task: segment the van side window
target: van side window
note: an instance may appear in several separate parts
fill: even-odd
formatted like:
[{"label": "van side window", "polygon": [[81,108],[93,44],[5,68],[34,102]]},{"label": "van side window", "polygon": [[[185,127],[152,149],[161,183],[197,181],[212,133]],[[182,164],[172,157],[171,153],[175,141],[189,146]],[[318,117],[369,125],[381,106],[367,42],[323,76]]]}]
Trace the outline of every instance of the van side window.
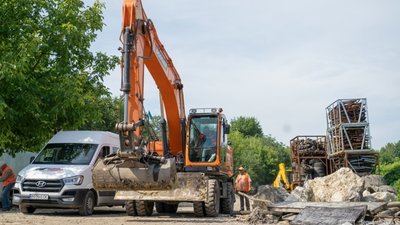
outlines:
[{"label": "van side window", "polygon": [[103,146],[99,154],[99,158],[103,159],[108,155],[110,154],[110,147],[108,146]]}]

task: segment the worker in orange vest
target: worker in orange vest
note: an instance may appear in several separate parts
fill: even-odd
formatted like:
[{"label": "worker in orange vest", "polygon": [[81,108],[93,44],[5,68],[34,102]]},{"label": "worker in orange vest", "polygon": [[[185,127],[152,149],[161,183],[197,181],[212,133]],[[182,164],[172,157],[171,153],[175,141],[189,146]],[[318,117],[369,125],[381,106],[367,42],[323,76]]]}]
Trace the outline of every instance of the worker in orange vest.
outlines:
[{"label": "worker in orange vest", "polygon": [[3,185],[2,196],[2,211],[8,211],[11,209],[10,198],[9,200],[10,193],[15,184],[16,180],[15,174],[14,173],[11,168],[5,163],[0,163],[0,181],[1,181]]},{"label": "worker in orange vest", "polygon": [[[250,191],[251,185],[251,179],[248,173],[247,173],[243,167],[241,167],[237,170],[239,170],[239,174],[236,178],[235,183],[235,191],[238,192],[246,193]],[[240,197],[240,207],[242,212],[244,209],[244,200],[246,203],[246,210],[250,211],[250,206],[249,199],[244,197],[243,195],[239,195]]]}]

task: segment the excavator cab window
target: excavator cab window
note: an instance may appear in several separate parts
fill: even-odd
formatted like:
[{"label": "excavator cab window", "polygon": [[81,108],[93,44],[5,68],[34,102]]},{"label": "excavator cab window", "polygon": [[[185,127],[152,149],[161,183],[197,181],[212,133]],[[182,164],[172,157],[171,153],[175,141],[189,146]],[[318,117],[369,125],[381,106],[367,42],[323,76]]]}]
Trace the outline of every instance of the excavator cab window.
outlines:
[{"label": "excavator cab window", "polygon": [[218,118],[215,114],[215,116],[208,116],[192,117],[190,126],[189,141],[189,160],[192,162],[213,162],[216,160],[217,138],[217,132]]}]

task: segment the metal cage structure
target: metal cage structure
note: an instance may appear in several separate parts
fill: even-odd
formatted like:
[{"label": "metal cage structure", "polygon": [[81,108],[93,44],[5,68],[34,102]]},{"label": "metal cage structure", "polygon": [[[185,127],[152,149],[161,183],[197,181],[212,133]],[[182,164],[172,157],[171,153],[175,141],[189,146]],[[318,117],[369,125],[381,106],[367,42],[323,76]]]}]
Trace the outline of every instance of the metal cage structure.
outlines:
[{"label": "metal cage structure", "polygon": [[299,186],[303,185],[304,181],[317,177],[321,177],[327,175],[329,171],[329,167],[327,158],[326,141],[326,136],[320,135],[306,135],[302,136],[297,136],[290,140],[290,145],[292,165],[292,182],[295,186]]},{"label": "metal cage structure", "polygon": [[378,154],[371,149],[371,141],[367,103],[366,98],[356,98],[354,99],[339,99],[326,107],[327,129],[327,145],[328,155],[329,173],[333,173],[340,168],[347,167],[351,169],[360,176],[373,173],[378,163]]},{"label": "metal cage structure", "polygon": [[371,140],[369,126],[367,104],[366,98],[360,98],[356,99],[340,99],[334,102],[326,108],[327,128],[327,135],[328,151],[329,155],[332,155],[344,152],[355,152],[364,151],[369,152],[371,149]]}]

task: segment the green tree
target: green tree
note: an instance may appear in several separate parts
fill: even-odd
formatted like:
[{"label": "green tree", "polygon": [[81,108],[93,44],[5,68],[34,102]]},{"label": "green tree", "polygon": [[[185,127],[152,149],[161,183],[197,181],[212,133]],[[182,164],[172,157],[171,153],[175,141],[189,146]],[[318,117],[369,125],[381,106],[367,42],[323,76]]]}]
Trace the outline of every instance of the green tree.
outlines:
[{"label": "green tree", "polygon": [[102,11],[105,5],[97,1],[91,6],[87,6],[80,0],[8,0],[0,2],[0,127],[0,155],[5,151],[12,154],[22,150],[37,150],[57,131],[63,129],[76,129],[90,121],[97,121],[102,120],[98,105],[111,94],[102,83],[104,77],[115,67],[119,60],[114,56],[108,56],[103,53],[92,53],[89,48],[96,37],[96,32],[102,31],[103,25]]},{"label": "green tree", "polygon": [[245,117],[241,116],[237,118],[234,118],[231,122],[231,130],[234,131],[238,131],[247,137],[254,136],[259,136],[259,137],[263,136],[263,133],[262,128],[258,120],[254,117]]},{"label": "green tree", "polygon": [[95,118],[100,118],[95,120],[88,118],[85,120],[83,125],[78,128],[80,130],[100,130],[107,131],[116,132],[115,127],[116,123],[121,121],[122,115],[123,105],[122,98],[118,97],[113,98],[110,96],[104,96],[99,98],[97,104],[90,106],[94,108],[90,110],[95,114]]},{"label": "green tree", "polygon": [[385,146],[381,148],[379,153],[380,155],[380,160],[382,164],[389,164],[399,160],[400,158],[400,141],[396,142],[398,143],[389,143],[385,145]]},{"label": "green tree", "polygon": [[234,168],[238,168],[241,166],[245,167],[251,178],[255,187],[265,184],[271,184],[275,178],[278,171],[278,164],[282,162],[286,163],[286,165],[290,165],[290,159],[289,148],[282,143],[279,142],[274,138],[270,136],[262,136],[263,132],[256,118],[239,117],[239,118],[232,121],[232,131],[228,138],[232,144],[234,151]]}]

